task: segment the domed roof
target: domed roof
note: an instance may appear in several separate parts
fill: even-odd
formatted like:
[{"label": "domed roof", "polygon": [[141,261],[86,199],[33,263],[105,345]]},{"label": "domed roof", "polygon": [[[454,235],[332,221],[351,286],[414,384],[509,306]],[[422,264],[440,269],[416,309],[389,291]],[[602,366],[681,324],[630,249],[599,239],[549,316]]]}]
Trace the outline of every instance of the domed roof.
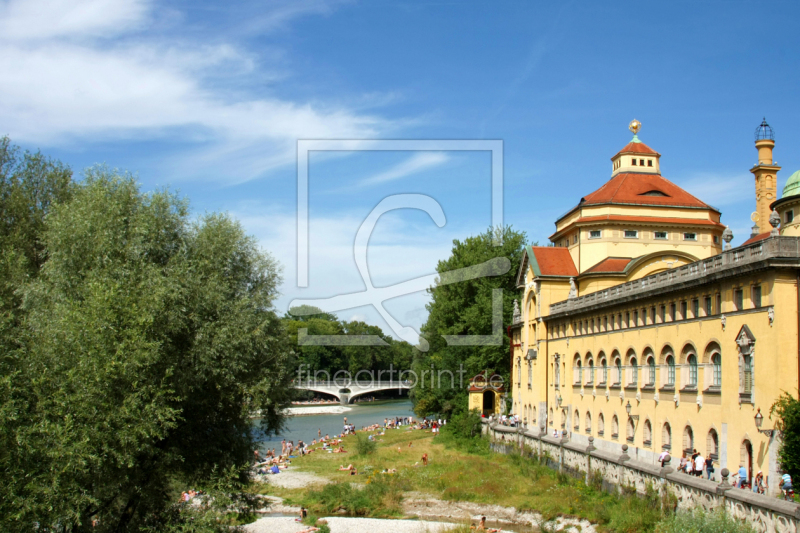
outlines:
[{"label": "domed roof", "polygon": [[782,196],[780,197],[784,198],[800,194],[800,169],[791,175],[787,181],[783,189]]}]

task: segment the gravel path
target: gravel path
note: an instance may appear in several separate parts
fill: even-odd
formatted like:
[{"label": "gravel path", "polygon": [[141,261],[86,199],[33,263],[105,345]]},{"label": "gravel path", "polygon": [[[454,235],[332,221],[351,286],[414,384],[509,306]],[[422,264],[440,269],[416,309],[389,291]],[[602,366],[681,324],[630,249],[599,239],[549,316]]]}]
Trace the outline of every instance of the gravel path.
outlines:
[{"label": "gravel path", "polygon": [[[398,520],[340,517],[330,517],[323,519],[328,522],[332,533],[372,533],[381,532],[404,533],[433,533],[442,532],[456,525],[452,523],[432,522],[409,520]],[[265,517],[245,526],[245,530],[249,533],[296,533],[309,527],[296,522],[294,518],[284,517]]]},{"label": "gravel path", "polygon": [[267,483],[279,487],[292,489],[299,488],[303,488],[315,485],[330,483],[329,479],[318,476],[314,474],[295,470],[290,467],[285,470],[281,470],[279,474],[272,474],[260,477],[259,481]]}]

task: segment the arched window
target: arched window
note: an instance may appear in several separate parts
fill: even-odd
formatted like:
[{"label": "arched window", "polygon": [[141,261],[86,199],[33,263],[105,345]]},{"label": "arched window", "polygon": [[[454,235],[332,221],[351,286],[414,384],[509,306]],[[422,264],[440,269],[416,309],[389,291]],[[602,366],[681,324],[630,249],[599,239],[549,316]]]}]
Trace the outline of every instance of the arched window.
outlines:
[{"label": "arched window", "polygon": [[607,361],[604,357],[601,362],[602,370],[602,384],[606,384],[608,380],[608,368]]},{"label": "arched window", "polygon": [[549,413],[549,415],[548,422],[551,427],[554,423],[554,412],[553,408],[550,408]]},{"label": "arched window", "polygon": [[588,370],[589,372],[587,384],[592,384],[594,383],[595,375],[595,370],[593,360],[590,358],[588,361]]},{"label": "arched window", "polygon": [[560,425],[562,429],[566,429],[567,413],[566,409],[562,409],[561,412],[561,423]]},{"label": "arched window", "polygon": [[698,370],[697,359],[694,354],[690,354],[687,359],[687,362],[689,366],[689,386],[693,387],[697,387],[698,377]]},{"label": "arched window", "polygon": [[684,430],[683,437],[683,449],[687,454],[691,454],[694,447],[693,432],[690,426],[686,426]]},{"label": "arched window", "polygon": [[719,443],[718,436],[716,430],[711,429],[707,436],[707,455],[713,460],[718,460],[719,456]]},{"label": "arched window", "polygon": [[613,415],[612,420],[612,438],[617,438],[619,433],[619,428],[618,419],[617,415]]},{"label": "arched window", "polygon": [[631,369],[631,381],[629,385],[636,386],[638,382],[638,366],[636,358],[634,357],[630,358]]},{"label": "arched window", "polygon": [[648,371],[648,385],[654,386],[656,378],[656,371],[655,358],[651,356],[647,359]]},{"label": "arched window", "polygon": [[668,355],[666,359],[667,367],[667,379],[666,384],[671,386],[675,386],[675,361],[673,355]]},{"label": "arched window", "polygon": [[643,427],[643,442],[645,446],[652,446],[652,428],[651,424],[649,420],[645,420]]},{"label": "arched window", "polygon": [[583,373],[582,364],[579,358],[576,361],[576,368],[574,384],[579,385],[582,383],[583,379]]},{"label": "arched window", "polygon": [[585,431],[587,434],[591,434],[592,430],[592,426],[591,413],[587,411],[585,417]]},{"label": "arched window", "polygon": [[713,369],[713,379],[712,384],[716,387],[721,387],[721,357],[719,353],[714,353],[711,358],[711,361]]},{"label": "arched window", "polygon": [[615,383],[617,384],[621,384],[622,382],[622,368],[621,361],[618,357],[615,361],[616,373],[615,379],[616,379]]},{"label": "arched window", "polygon": [[669,451],[671,448],[671,428],[669,423],[664,423],[662,430],[662,449]]},{"label": "arched window", "polygon": [[633,442],[634,438],[635,429],[635,425],[633,419],[629,417],[626,425],[627,427],[627,433],[626,437],[629,442]]},{"label": "arched window", "polygon": [[576,409],[573,416],[574,418],[573,423],[573,427],[574,431],[580,431],[580,415],[578,410]]},{"label": "arched window", "polygon": [[597,432],[599,436],[605,435],[604,434],[604,416],[601,412],[598,416],[598,427]]}]

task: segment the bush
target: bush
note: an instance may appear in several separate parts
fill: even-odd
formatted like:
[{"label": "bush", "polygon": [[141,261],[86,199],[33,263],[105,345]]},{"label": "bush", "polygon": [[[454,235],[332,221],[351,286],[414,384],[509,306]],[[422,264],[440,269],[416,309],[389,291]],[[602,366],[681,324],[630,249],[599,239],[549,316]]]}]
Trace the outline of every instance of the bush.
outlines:
[{"label": "bush", "polygon": [[378,474],[369,478],[364,488],[359,488],[348,482],[329,484],[319,489],[308,491],[299,503],[307,508],[316,516],[329,516],[342,511],[348,516],[373,517],[396,516],[401,514],[401,505],[403,490],[407,488],[403,480],[398,476],[383,476]]},{"label": "bush", "polygon": [[727,514],[722,510],[707,512],[701,509],[679,512],[661,521],[656,527],[656,533],[755,533],[754,529],[745,522],[737,520]]},{"label": "bush", "polygon": [[362,433],[357,433],[357,438],[356,447],[357,455],[362,456],[370,455],[376,451],[377,447],[377,442],[370,440],[368,436]]}]

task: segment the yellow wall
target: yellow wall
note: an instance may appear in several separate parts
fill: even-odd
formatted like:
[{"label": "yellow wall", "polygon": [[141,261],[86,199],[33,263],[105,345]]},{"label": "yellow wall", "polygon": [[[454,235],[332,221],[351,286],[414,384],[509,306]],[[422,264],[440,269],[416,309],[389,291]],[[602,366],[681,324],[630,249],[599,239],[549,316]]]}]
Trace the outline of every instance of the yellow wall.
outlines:
[{"label": "yellow wall", "polygon": [[[798,289],[796,275],[790,270],[773,270],[720,283],[711,283],[693,290],[582,315],[578,314],[567,319],[543,321],[550,330],[545,351],[533,365],[534,376],[530,388],[524,361],[520,380],[518,367],[514,366],[512,385],[516,413],[531,418],[528,425],[535,425],[534,418],[540,418],[543,404],[555,411],[548,419],[548,429],[561,429],[562,415],[567,421],[564,428],[576,439],[593,435],[598,448],[630,445],[629,453],[653,462],[663,448],[662,427],[666,421],[672,428],[672,455],[679,459],[685,426],[692,427],[695,448],[706,455],[708,430],[715,429],[721,449],[717,469],[738,470],[742,441],[751,441],[753,451],[753,474],[760,470],[775,476],[775,443],[755,429],[754,417],[758,407],[764,415],[764,428],[774,427],[768,417],[769,408],[782,391],[795,391],[798,387]],[[746,323],[755,337],[752,403],[739,403],[739,354],[735,337]],[[707,349],[717,344],[721,358],[722,382],[720,394],[705,392],[714,377]],[[604,317],[631,314],[637,309],[640,315],[638,326],[604,331]],[[698,360],[698,392],[679,392],[691,372],[685,363],[689,351],[695,353]],[[665,350],[671,350],[676,361],[676,391],[660,391],[668,372],[665,363]],[[672,302],[680,314],[682,300],[687,302],[687,318],[661,323],[660,306],[665,304],[668,315]],[[639,415],[639,420],[632,442],[626,439],[627,401],[632,404],[632,415]],[[610,388],[614,372],[613,358],[618,354],[623,361],[623,388]],[[657,364],[655,390],[647,390],[648,372],[645,358],[651,352]],[[589,371],[584,370],[582,383],[577,384],[576,356],[584,369],[591,358],[596,367],[594,384],[589,384]],[[608,359],[609,379],[605,386],[599,387],[601,352]],[[627,390],[624,386],[632,381],[632,368],[629,364],[629,355],[635,355],[639,367],[637,384]],[[761,308],[754,308],[751,289],[757,285],[762,288]],[[734,310],[734,292],[737,288],[743,290],[743,310]],[[652,435],[650,445],[643,442],[645,420],[651,423]],[[619,436],[611,438],[612,418],[616,413],[619,421]],[[556,353],[560,356],[560,384],[554,383]],[[598,435],[598,418],[601,413],[605,416],[605,434]],[[705,296],[712,297],[712,314],[707,316],[704,307]],[[596,324],[594,333],[585,332],[583,321]],[[699,299],[700,316],[694,317],[692,301]],[[591,413],[591,432],[586,429],[586,413]],[[656,306],[656,324],[651,324],[650,311]],[[562,398],[562,412],[555,408],[558,395]],[[574,412],[576,408],[581,417],[576,430]],[[718,292],[722,300],[721,312],[716,309]],[[561,324],[567,325],[567,336],[561,336]],[[770,322],[770,309],[774,309],[774,322]],[[642,319],[642,308],[647,311],[649,317]],[[530,415],[534,407],[537,412],[536,417]]]}]

